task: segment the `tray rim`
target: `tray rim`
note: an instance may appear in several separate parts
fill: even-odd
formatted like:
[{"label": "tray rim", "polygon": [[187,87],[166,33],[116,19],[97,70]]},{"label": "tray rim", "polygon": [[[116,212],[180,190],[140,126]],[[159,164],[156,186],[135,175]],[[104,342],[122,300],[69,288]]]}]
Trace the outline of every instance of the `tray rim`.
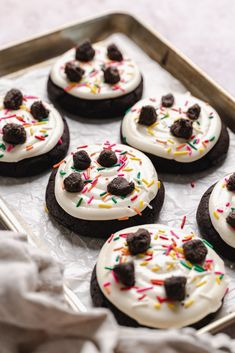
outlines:
[{"label": "tray rim", "polygon": [[[57,33],[75,26],[99,20],[114,16],[125,16],[129,21],[133,20],[146,29],[155,37],[159,39],[177,55],[181,58],[215,87],[218,91],[229,99],[235,105],[235,97],[231,94],[205,72],[200,66],[196,64],[186,55],[150,25],[143,23],[139,16],[133,15],[127,11],[116,11],[108,10],[100,13],[96,16],[86,16],[77,21],[69,21],[62,25],[54,27],[52,30],[43,31],[35,35],[28,36],[21,40],[11,41],[0,46],[0,56],[2,51],[6,51],[17,46],[20,46],[25,44]],[[214,334],[219,332],[219,330],[225,328],[229,325],[235,323],[235,312],[232,312],[196,331],[196,334],[200,335],[206,333]],[[20,226],[19,232],[25,229],[26,223],[22,218],[24,224],[22,225],[17,216],[16,211],[12,212],[12,211],[4,200],[0,197],[0,206],[3,205],[0,209],[0,218],[4,220],[4,212],[10,213],[14,215],[13,220],[16,220],[16,228],[14,225],[14,221],[11,225],[7,216],[8,221],[7,225],[11,231]],[[87,309],[83,305],[72,290],[68,288],[65,283],[64,287],[65,291],[65,298],[74,311],[83,312]],[[48,60],[52,60],[53,58],[48,59],[15,71],[10,72],[7,74],[0,77],[1,78],[16,74],[29,69],[35,65],[39,65]],[[30,231],[30,237],[34,234]],[[40,245],[36,243],[36,246],[40,247]]]}]

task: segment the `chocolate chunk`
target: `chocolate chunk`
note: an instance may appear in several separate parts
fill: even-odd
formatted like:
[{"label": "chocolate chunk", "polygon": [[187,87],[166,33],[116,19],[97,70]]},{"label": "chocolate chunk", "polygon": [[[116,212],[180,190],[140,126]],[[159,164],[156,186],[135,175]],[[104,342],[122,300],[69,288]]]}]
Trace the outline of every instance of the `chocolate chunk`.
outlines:
[{"label": "chocolate chunk", "polygon": [[25,129],[22,125],[13,123],[6,123],[8,124],[4,125],[2,130],[3,136],[3,140],[8,143],[14,145],[21,144],[25,143],[26,139],[26,133]]},{"label": "chocolate chunk", "polygon": [[190,118],[192,120],[197,120],[199,117],[201,111],[201,107],[197,104],[194,104],[194,105],[188,108],[187,113],[188,118]]},{"label": "chocolate chunk", "polygon": [[74,168],[81,170],[85,170],[86,169],[90,166],[91,162],[91,160],[88,154],[85,150],[81,150],[77,152],[73,155]]},{"label": "chocolate chunk", "polygon": [[235,210],[232,210],[229,214],[226,219],[227,223],[232,227],[235,227]]},{"label": "chocolate chunk", "polygon": [[66,191],[69,192],[73,193],[82,191],[82,190],[84,187],[84,183],[81,177],[80,173],[73,172],[75,173],[72,173],[67,177],[64,179],[64,186]]},{"label": "chocolate chunk", "polygon": [[136,255],[140,253],[144,253],[149,248],[151,240],[151,238],[150,234],[146,229],[140,228],[135,233],[131,233],[127,235],[126,239],[129,251],[131,254],[132,255]]},{"label": "chocolate chunk", "polygon": [[169,300],[176,301],[182,301],[185,299],[186,295],[186,284],[187,280],[186,277],[182,276],[173,276],[169,278],[168,278],[164,281],[164,285],[166,293],[166,295]]},{"label": "chocolate chunk", "polygon": [[81,44],[76,47],[76,56],[75,54],[76,59],[80,61],[85,62],[91,61],[94,57],[95,55],[95,51],[91,44],[89,40],[86,40]]},{"label": "chocolate chunk", "polygon": [[85,71],[81,68],[77,62],[74,62],[70,61],[72,62],[67,62],[64,70],[66,75],[69,80],[69,81],[74,82],[79,82],[82,78],[83,75]]},{"label": "chocolate chunk", "polygon": [[149,126],[153,124],[157,121],[157,115],[156,111],[154,107],[150,105],[147,105],[142,107],[140,113],[138,123],[144,125]]},{"label": "chocolate chunk", "polygon": [[115,44],[110,44],[107,48],[107,55],[110,60],[117,61],[119,62],[123,60],[123,56],[119,49],[118,48]]},{"label": "chocolate chunk", "polygon": [[161,100],[162,106],[168,108],[173,106],[174,102],[174,97],[170,92],[169,94],[162,96]]},{"label": "chocolate chunk", "polygon": [[235,173],[233,173],[229,178],[227,182],[226,186],[229,191],[235,191]]},{"label": "chocolate chunk", "polygon": [[183,245],[183,249],[185,258],[193,264],[199,264],[203,263],[206,257],[208,252],[207,248],[203,242],[199,239],[195,239],[187,241]]},{"label": "chocolate chunk", "polygon": [[4,102],[3,103],[5,108],[8,109],[15,110],[19,109],[22,104],[23,100],[23,96],[20,90],[16,89],[10,89],[6,94],[4,98]]},{"label": "chocolate chunk", "polygon": [[183,138],[187,140],[192,136],[193,130],[192,123],[190,120],[186,119],[180,118],[173,123],[170,128],[170,131],[172,135],[177,137],[179,138]]},{"label": "chocolate chunk", "polygon": [[34,118],[38,120],[41,120],[47,118],[49,115],[49,111],[44,105],[41,101],[35,101],[31,106],[30,111]]},{"label": "chocolate chunk", "polygon": [[134,264],[131,260],[131,262],[127,262],[119,264],[114,266],[113,271],[119,281],[124,285],[128,287],[134,286],[135,282],[135,271]]},{"label": "chocolate chunk", "polygon": [[100,165],[104,167],[110,167],[117,163],[117,157],[114,151],[113,151],[109,149],[105,149],[103,150],[102,150],[97,160]]},{"label": "chocolate chunk", "polygon": [[111,84],[115,84],[119,82],[120,81],[120,77],[118,69],[114,67],[108,67],[104,69],[104,79],[105,83]]},{"label": "chocolate chunk", "polygon": [[125,196],[129,194],[134,190],[135,186],[133,182],[129,182],[123,177],[115,177],[107,186],[107,190],[110,194],[118,196]]}]

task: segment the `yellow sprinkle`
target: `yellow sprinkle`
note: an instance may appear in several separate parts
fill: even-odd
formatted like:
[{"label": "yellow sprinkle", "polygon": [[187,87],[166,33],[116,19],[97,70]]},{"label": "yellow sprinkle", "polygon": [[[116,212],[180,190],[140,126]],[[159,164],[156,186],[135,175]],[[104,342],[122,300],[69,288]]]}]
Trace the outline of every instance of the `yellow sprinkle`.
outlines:
[{"label": "yellow sprinkle", "polygon": [[44,209],[46,213],[49,213],[47,206],[45,205]]},{"label": "yellow sprinkle", "polygon": [[154,240],[157,240],[158,239],[158,235],[157,234],[154,236]]},{"label": "yellow sprinkle", "polygon": [[135,157],[131,157],[130,159],[132,160],[139,161],[142,159]]},{"label": "yellow sprinkle", "polygon": [[198,153],[203,153],[205,151],[203,150],[205,149],[201,148],[197,150],[200,152]]},{"label": "yellow sprinkle", "polygon": [[172,303],[168,303],[167,305],[169,309],[173,310],[175,307],[176,306]]},{"label": "yellow sprinkle", "polygon": [[174,154],[174,155],[178,156],[176,155],[187,155],[188,153],[188,151],[175,151]]},{"label": "yellow sprinkle", "polygon": [[190,301],[189,299],[186,303],[185,301],[184,307],[187,308],[191,306],[194,302],[194,301],[192,298]]},{"label": "yellow sprinkle", "polygon": [[161,182],[159,181],[157,182],[158,188],[159,190],[161,186]]},{"label": "yellow sprinkle", "polygon": [[98,206],[101,208],[112,208],[112,205],[106,204],[99,204]]},{"label": "yellow sprinkle", "polygon": [[34,129],[32,128],[30,128],[30,135],[32,136],[34,133]]},{"label": "yellow sprinkle", "polygon": [[222,186],[222,188],[225,188],[226,184],[225,182]]},{"label": "yellow sprinkle", "polygon": [[135,191],[139,192],[140,190],[136,185],[135,187]]},{"label": "yellow sprinkle", "polygon": [[159,122],[156,122],[154,123],[147,128],[153,128],[159,124]]},{"label": "yellow sprinkle", "polygon": [[191,262],[187,260],[185,260],[185,262],[188,266],[192,267],[193,266]]},{"label": "yellow sprinkle", "polygon": [[142,182],[148,186],[149,184],[146,179],[145,180],[143,177]]},{"label": "yellow sprinkle", "polygon": [[150,269],[154,272],[156,272],[161,269],[160,268],[159,266],[155,266]]},{"label": "yellow sprinkle", "polygon": [[172,149],[170,147],[165,150],[167,151],[165,152],[170,153]]},{"label": "yellow sprinkle", "polygon": [[151,135],[154,136],[155,134],[153,130],[149,128],[147,128],[147,132]]},{"label": "yellow sprinkle", "polygon": [[219,276],[216,276],[216,282],[219,286],[221,281]]},{"label": "yellow sprinkle", "polygon": [[167,271],[175,267],[174,264],[168,264],[166,270],[167,268]]},{"label": "yellow sprinkle", "polygon": [[128,172],[133,171],[133,169],[131,168],[126,168],[124,169],[123,170],[123,171]]},{"label": "yellow sprinkle", "polygon": [[173,143],[175,142],[170,139],[167,140],[167,141],[172,144],[175,144]]},{"label": "yellow sprinkle", "polygon": [[215,210],[213,213],[214,216],[218,221],[219,217],[219,216],[217,212]]},{"label": "yellow sprinkle", "polygon": [[207,283],[207,281],[202,281],[198,283],[197,282],[196,287],[200,287]]},{"label": "yellow sprinkle", "polygon": [[148,184],[148,188],[152,186],[154,184],[154,180],[153,180]]},{"label": "yellow sprinkle", "polygon": [[146,266],[148,263],[148,261],[144,261],[140,263],[140,266]]},{"label": "yellow sprinkle", "polygon": [[41,121],[31,124],[34,125],[40,125],[47,124],[47,121],[43,122],[45,121]]},{"label": "yellow sprinkle", "polygon": [[182,254],[184,253],[183,248],[181,247],[176,247],[176,249],[175,247],[176,251]]},{"label": "yellow sprinkle", "polygon": [[154,308],[159,310],[161,308],[161,304],[159,303],[155,303],[154,306]]},{"label": "yellow sprinkle", "polygon": [[144,205],[144,201],[141,199],[140,201],[139,208],[142,209]]},{"label": "yellow sprinkle", "polygon": [[43,133],[48,131],[44,129],[40,129],[39,131]]},{"label": "yellow sprinkle", "polygon": [[137,256],[138,258],[142,258],[145,257],[145,254],[138,254]]},{"label": "yellow sprinkle", "polygon": [[20,109],[24,110],[28,110],[26,106],[25,105],[21,105],[20,108]]},{"label": "yellow sprinkle", "polygon": [[166,231],[161,229],[159,229],[158,232],[164,234],[165,234]]}]

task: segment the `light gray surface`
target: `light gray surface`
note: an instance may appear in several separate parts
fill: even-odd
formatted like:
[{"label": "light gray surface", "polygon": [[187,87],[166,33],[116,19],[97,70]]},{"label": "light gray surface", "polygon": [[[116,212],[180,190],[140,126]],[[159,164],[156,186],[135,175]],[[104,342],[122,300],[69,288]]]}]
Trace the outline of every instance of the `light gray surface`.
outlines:
[{"label": "light gray surface", "polygon": [[134,15],[138,15],[144,22],[151,25],[180,49],[232,94],[235,95],[235,81],[234,77],[235,55],[235,0],[229,0],[135,0],[88,0],[84,1],[74,0],[26,0],[22,1],[16,0],[0,0],[1,9],[0,14],[1,29],[0,34],[0,45],[13,41],[23,39],[29,36],[53,29],[68,22],[79,20],[86,16],[92,16],[97,15],[104,11],[111,10],[128,11]]}]

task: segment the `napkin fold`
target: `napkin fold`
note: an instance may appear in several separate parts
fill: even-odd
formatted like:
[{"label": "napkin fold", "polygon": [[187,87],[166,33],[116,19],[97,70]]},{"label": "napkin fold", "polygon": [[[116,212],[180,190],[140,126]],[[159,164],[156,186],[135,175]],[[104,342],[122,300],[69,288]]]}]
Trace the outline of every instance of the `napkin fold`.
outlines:
[{"label": "napkin fold", "polygon": [[213,337],[207,334],[199,337],[194,329],[188,329],[164,331],[139,328],[135,329],[118,326],[111,312],[105,309],[93,309],[85,313],[76,313],[72,311],[64,299],[63,286],[63,266],[47,254],[29,244],[26,235],[5,231],[0,231],[0,353],[94,353],[98,352],[105,353],[143,353],[153,353],[157,352],[166,353],[201,353],[235,352],[235,342],[227,336],[222,334]]}]

